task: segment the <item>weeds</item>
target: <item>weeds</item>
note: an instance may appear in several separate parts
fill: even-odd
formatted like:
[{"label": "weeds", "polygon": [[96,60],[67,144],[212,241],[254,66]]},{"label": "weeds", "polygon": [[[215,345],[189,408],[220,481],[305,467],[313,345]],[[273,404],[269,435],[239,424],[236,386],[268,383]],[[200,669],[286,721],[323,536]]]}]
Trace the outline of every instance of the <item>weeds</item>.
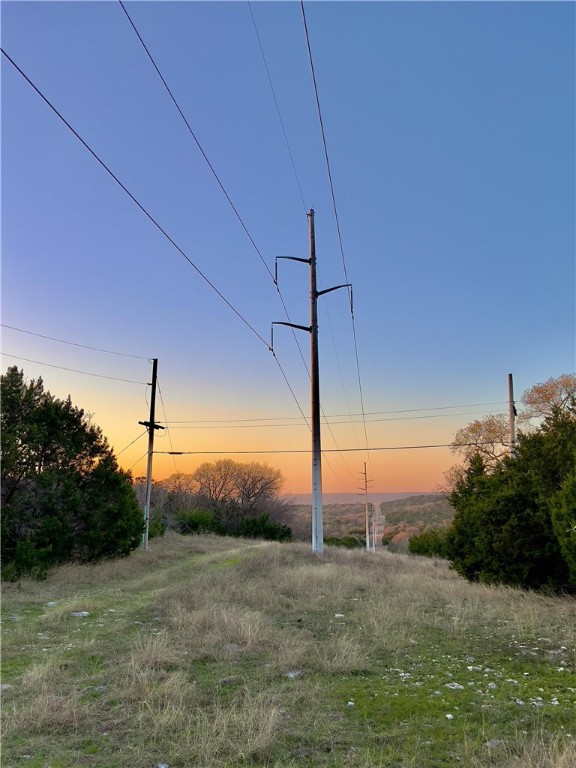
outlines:
[{"label": "weeds", "polygon": [[7,768],[122,768],[126,765],[219,768],[251,764],[254,768],[304,766],[377,766],[435,768],[459,764],[479,768],[567,768],[576,764],[574,709],[576,697],[574,600],[464,582],[440,561],[334,548],[319,558],[302,545],[259,544],[218,538],[171,536],[124,560],[93,566],[70,566],[53,572],[43,584],[10,585],[4,592],[3,706],[4,736],[3,765]]}]

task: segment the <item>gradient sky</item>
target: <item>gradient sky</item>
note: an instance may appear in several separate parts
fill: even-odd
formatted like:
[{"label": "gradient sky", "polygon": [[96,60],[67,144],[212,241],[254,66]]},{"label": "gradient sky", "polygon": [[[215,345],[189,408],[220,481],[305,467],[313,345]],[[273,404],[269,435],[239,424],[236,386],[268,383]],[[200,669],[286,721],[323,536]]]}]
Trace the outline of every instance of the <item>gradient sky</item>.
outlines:
[{"label": "gradient sky", "polygon": [[[127,469],[144,474],[146,439],[137,421],[148,418],[150,358],[159,358],[158,421],[182,422],[156,438],[157,450],[199,451],[195,457],[155,455],[156,478],[229,455],[238,461],[263,461],[284,471],[286,494],[310,491],[310,432],[300,413],[310,414],[309,378],[291,331],[276,329],[275,350],[298,404],[267,346],[271,321],[287,321],[271,276],[276,255],[308,258],[308,208],[316,211],[316,241],[320,288],[345,282],[299,2],[127,2],[126,7],[255,244],[248,237],[168,95],[118,2],[6,2],[2,2],[2,47],[253,329],[247,327],[112,179],[7,60],[2,56],[2,324],[143,359],[110,355],[3,328],[3,369],[16,363],[32,379],[42,375],[47,389],[92,413]],[[567,2],[309,2],[305,6],[348,276],[353,285],[361,400],[352,327],[345,290],[319,299],[321,408],[332,426],[323,428],[325,492],[355,493],[365,460],[374,492],[432,491],[455,459],[446,448],[365,452],[376,448],[449,443],[458,428],[489,412],[507,411],[507,373],[513,373],[517,399],[527,387],[575,368],[575,4]],[[309,324],[309,275],[305,264],[280,263],[280,288],[292,323]],[[298,331],[299,346],[308,363],[309,336]],[[273,96],[278,103],[298,179],[292,166]],[[141,383],[130,383],[65,371],[63,367]],[[273,86],[271,90],[252,15]]]}]

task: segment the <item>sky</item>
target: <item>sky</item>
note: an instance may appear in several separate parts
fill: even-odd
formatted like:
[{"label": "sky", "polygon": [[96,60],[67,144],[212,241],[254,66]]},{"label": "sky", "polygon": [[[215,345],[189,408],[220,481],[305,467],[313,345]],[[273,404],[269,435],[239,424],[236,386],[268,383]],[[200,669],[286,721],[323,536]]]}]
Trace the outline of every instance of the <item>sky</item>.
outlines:
[{"label": "sky", "polygon": [[[151,359],[158,358],[157,420],[170,428],[156,433],[153,477],[160,479],[223,458],[264,463],[283,471],[285,495],[309,493],[311,487],[309,333],[275,326],[273,355],[269,350],[271,322],[310,323],[309,267],[286,259],[278,262],[278,290],[273,281],[276,256],[309,258],[309,209],[314,210],[319,289],[352,283],[354,320],[347,290],[330,292],[318,300],[324,492],[355,494],[364,485],[364,463],[371,493],[433,492],[456,459],[447,448],[405,447],[449,444],[458,429],[488,413],[507,412],[508,374],[513,373],[516,400],[530,385],[576,370],[575,187],[575,4],[564,2],[305,2],[304,8],[332,182],[332,196],[301,7],[299,2],[125,2],[19,2],[1,3],[1,47],[102,162],[88,150],[8,60],[2,55],[2,364],[21,367],[29,379],[41,376],[48,391],[88,411],[113,446],[121,465],[137,476],[145,474],[147,437],[138,422],[149,418]],[[182,112],[178,111],[130,22],[128,14]]]}]

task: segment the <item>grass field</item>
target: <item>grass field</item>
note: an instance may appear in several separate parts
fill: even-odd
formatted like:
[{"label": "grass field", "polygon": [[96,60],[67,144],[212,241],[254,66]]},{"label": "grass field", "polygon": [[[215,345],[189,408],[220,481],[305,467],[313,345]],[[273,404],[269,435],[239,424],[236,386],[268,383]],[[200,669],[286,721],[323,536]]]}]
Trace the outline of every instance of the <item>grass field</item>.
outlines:
[{"label": "grass field", "polygon": [[467,584],[442,562],[380,552],[328,550],[322,558],[312,555],[307,545],[285,545],[218,538],[168,536],[124,560],[93,566],[69,566],[54,571],[45,582],[24,582],[3,587],[3,768],[54,768],[202,768],[243,766],[389,766],[440,767],[574,768],[576,764],[576,602],[572,599]]}]

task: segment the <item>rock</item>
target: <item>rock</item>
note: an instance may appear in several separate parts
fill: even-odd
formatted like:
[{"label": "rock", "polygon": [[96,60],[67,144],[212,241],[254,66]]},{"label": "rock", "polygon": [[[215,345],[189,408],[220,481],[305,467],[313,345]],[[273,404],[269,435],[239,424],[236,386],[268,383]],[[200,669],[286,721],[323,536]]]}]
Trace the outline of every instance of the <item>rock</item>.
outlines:
[{"label": "rock", "polygon": [[11,684],[3,683],[1,684],[0,685],[0,691],[4,691],[12,689],[13,686]]},{"label": "rock", "polygon": [[491,749],[497,748],[497,747],[505,745],[505,740],[501,739],[494,738],[487,741],[484,745],[486,748]]},{"label": "rock", "polygon": [[303,674],[301,670],[293,670],[288,672],[286,676],[291,679],[295,679],[301,675]]},{"label": "rock", "polygon": [[76,611],[71,613],[72,616],[78,618],[84,618],[89,616],[90,615],[88,611]]},{"label": "rock", "polygon": [[222,648],[223,651],[227,653],[234,653],[240,650],[240,646],[238,644],[234,643],[226,643]]},{"label": "rock", "polygon": [[225,686],[229,686],[233,685],[238,684],[241,682],[241,678],[237,676],[229,676],[231,677],[226,677],[224,678],[220,681],[221,685]]},{"label": "rock", "polygon": [[452,682],[444,685],[444,686],[453,690],[463,690],[464,686],[455,682]]}]

